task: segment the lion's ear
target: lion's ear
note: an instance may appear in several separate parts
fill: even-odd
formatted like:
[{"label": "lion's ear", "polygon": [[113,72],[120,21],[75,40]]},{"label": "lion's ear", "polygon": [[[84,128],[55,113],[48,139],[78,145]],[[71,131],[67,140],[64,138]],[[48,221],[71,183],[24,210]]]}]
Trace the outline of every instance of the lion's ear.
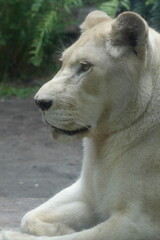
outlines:
[{"label": "lion's ear", "polygon": [[83,32],[102,22],[107,21],[111,19],[105,12],[97,10],[95,10],[88,14],[85,20],[80,26],[81,31]]},{"label": "lion's ear", "polygon": [[139,15],[135,13],[131,12],[126,12],[121,14],[115,19],[115,20],[112,26],[111,38],[114,46],[127,46],[131,47],[136,54],[140,53],[140,54],[144,53],[147,41],[148,31],[148,26],[144,19]]}]

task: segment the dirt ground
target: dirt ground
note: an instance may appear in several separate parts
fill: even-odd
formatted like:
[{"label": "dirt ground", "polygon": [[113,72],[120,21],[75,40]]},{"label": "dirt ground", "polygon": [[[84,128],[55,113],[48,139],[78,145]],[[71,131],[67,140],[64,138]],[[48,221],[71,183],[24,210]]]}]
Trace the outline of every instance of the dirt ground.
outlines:
[{"label": "dirt ground", "polygon": [[0,197],[9,199],[20,198],[48,198],[73,182],[78,178],[82,162],[81,160],[82,156],[81,142],[75,142],[71,144],[64,145],[56,142],[53,139],[49,128],[42,123],[40,114],[32,98],[21,99],[15,98],[4,99],[0,98]]}]

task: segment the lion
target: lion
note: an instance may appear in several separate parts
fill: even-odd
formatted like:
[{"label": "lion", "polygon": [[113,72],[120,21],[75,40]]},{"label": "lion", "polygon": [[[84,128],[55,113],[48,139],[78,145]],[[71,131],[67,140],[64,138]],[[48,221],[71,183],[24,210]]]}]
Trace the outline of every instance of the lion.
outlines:
[{"label": "lion", "polygon": [[160,66],[160,35],[156,31],[149,27],[145,20],[137,14],[132,12],[124,12],[114,19],[110,18],[107,14],[101,11],[92,11],[86,18],[81,27],[81,34],[78,40],[62,53],[62,67],[52,80],[43,85],[35,96],[36,103],[41,110],[44,120],[50,127],[54,138],[60,141],[73,141],[83,138],[84,154],[82,171],[78,180],[71,186],[63,190],[45,203],[25,215],[22,220],[21,232],[3,231],[1,235],[3,240],[160,240],[160,234]]}]

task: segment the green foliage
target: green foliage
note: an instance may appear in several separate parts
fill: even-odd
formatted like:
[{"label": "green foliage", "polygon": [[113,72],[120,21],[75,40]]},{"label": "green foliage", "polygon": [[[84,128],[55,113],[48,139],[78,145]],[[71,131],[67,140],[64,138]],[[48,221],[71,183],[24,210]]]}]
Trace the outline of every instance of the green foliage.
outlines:
[{"label": "green foliage", "polygon": [[152,27],[157,30],[160,31],[160,1],[158,0],[109,0],[101,4],[99,8],[107,13],[111,16],[114,17],[120,13],[120,12],[127,11],[133,11],[139,14],[143,17],[144,17],[151,27]]},{"label": "green foliage", "polygon": [[23,0],[25,1],[17,0],[0,0],[1,9],[0,10],[0,80],[19,78],[23,79],[27,76],[31,76],[33,72],[37,73],[44,72],[47,67],[51,64],[52,54],[57,48],[59,44],[59,40],[63,37],[61,30],[64,30],[67,24],[71,24],[70,15],[73,7],[77,7],[82,4],[81,0]]},{"label": "green foliage", "polygon": [[155,1],[153,2],[151,12],[150,23],[153,28],[159,31],[160,31],[160,1],[156,0],[158,1]]},{"label": "green foliage", "polygon": [[149,23],[153,27],[157,30],[160,30],[160,0],[89,0],[14,0],[0,0],[0,82],[7,80],[22,79],[22,80],[43,75],[51,69],[53,73],[56,69],[56,61],[54,61],[53,56],[61,46],[66,37],[64,33],[65,29],[73,24],[73,20],[76,21],[75,17],[73,18],[72,12],[73,8],[81,6],[92,6],[92,4],[99,6],[100,9],[107,12],[111,16],[115,16],[124,11],[134,11],[142,15]]},{"label": "green foliage", "polygon": [[152,14],[154,13],[150,10],[152,9],[153,1],[151,0],[147,1],[149,0],[143,0],[139,1],[135,0],[135,5],[133,9],[133,11],[134,11],[142,16],[146,19],[146,21],[150,22],[151,14]]},{"label": "green foliage", "polygon": [[40,65],[43,59],[43,55],[44,45],[46,41],[47,41],[50,36],[51,33],[55,30],[57,21],[57,16],[56,12],[52,10],[53,11],[51,11],[43,16],[43,19],[42,19],[37,27],[36,32],[35,38],[34,38],[31,46],[33,50],[30,51],[31,56],[30,61],[33,65],[38,66]]},{"label": "green foliage", "polygon": [[65,10],[69,13],[71,13],[71,5],[73,7],[77,7],[82,6],[82,0],[75,0],[77,1],[73,0],[68,0],[63,2],[64,6],[63,4]]},{"label": "green foliage", "polygon": [[39,87],[16,87],[9,85],[11,84],[4,83],[6,84],[2,83],[0,85],[0,97],[8,97],[15,96],[21,98],[25,98],[29,96],[33,96],[37,91]]},{"label": "green foliage", "polygon": [[130,0],[110,0],[106,2],[105,2],[100,5],[100,9],[106,12],[107,12],[108,15],[114,17],[120,12],[122,12],[124,10],[129,10],[130,8]]},{"label": "green foliage", "polygon": [[144,0],[138,1],[140,0],[134,0],[135,4],[135,6],[130,10],[132,10],[138,13],[145,18],[147,22],[148,22],[150,26],[159,31],[160,31],[160,1],[158,0]]}]

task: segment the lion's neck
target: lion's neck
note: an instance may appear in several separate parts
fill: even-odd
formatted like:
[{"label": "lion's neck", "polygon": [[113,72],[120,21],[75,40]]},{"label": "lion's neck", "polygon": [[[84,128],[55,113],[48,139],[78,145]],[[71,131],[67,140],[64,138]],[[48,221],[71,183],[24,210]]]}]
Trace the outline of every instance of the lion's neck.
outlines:
[{"label": "lion's neck", "polygon": [[[94,135],[91,137],[85,138],[83,143],[84,147],[84,164],[89,165],[96,164],[104,162],[104,164],[109,166],[109,165],[114,163],[117,159],[121,160],[120,159],[124,152],[125,152],[129,149],[135,145],[139,145],[140,144],[145,140],[147,139],[149,133],[151,136],[156,130],[157,132],[159,128],[159,124],[160,108],[157,107],[159,103],[158,102],[154,104],[152,103],[139,119],[133,123],[130,127],[122,129],[123,130],[116,131],[110,134],[105,133],[105,131],[101,132],[101,134]],[[152,110],[154,110],[154,106],[158,109],[155,115],[152,114]]]},{"label": "lion's neck", "polygon": [[[98,164],[106,165],[109,167],[110,163],[111,165],[117,157],[117,156],[123,152],[122,144],[123,146],[123,144],[121,140],[118,136],[114,135],[115,136],[98,136],[87,138],[85,138],[83,142],[84,150],[84,157],[83,161],[84,167],[85,170],[89,168],[89,169]],[[91,172],[90,169],[89,172]]]}]

